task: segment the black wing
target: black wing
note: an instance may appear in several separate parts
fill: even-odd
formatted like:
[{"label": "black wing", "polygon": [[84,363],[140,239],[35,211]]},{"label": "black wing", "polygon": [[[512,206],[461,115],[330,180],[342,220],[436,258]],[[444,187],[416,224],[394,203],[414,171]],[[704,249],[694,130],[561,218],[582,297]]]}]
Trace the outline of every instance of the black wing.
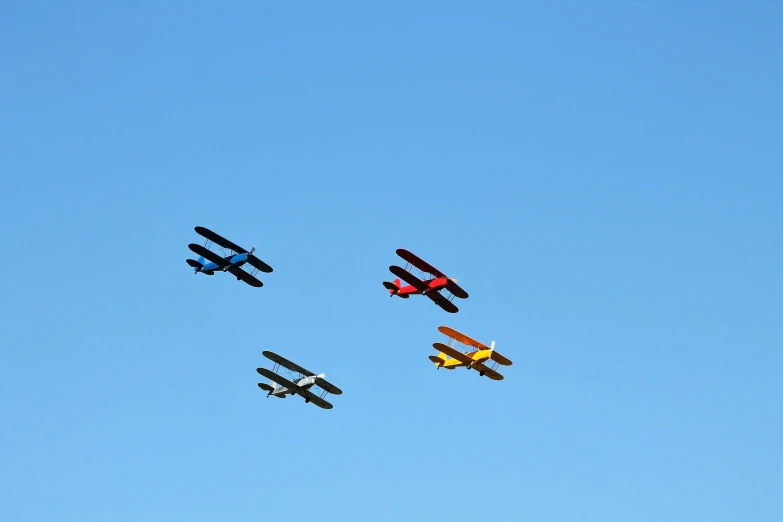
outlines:
[{"label": "black wing", "polygon": [[454,304],[445,297],[438,292],[429,292],[424,295],[426,295],[445,311],[451,313],[458,313],[458,308]]},{"label": "black wing", "polygon": [[324,379],[316,376],[315,383],[316,384],[327,392],[335,395],[339,395],[343,393],[339,388],[333,385]]},{"label": "black wing", "polygon": [[261,375],[275,382],[284,387],[288,390],[292,392],[298,392],[302,389],[296,384],[282,376],[271,371],[265,368],[257,368],[257,372]]},{"label": "black wing", "polygon": [[450,292],[456,297],[463,299],[468,298],[468,293],[463,289],[456,284],[453,280],[448,280],[446,285],[446,289]]},{"label": "black wing", "polygon": [[198,226],[194,228],[196,232],[212,242],[221,246],[232,250],[238,253],[246,253],[246,250],[230,241],[215,233],[210,230],[203,227]]},{"label": "black wing", "polygon": [[262,261],[253,255],[252,254],[247,257],[247,263],[259,270],[266,273],[270,273],[273,271],[272,267]]},{"label": "black wing", "polygon": [[263,283],[259,280],[253,276],[243,270],[239,267],[235,266],[228,267],[229,272],[234,275],[239,279],[254,287],[262,287]]},{"label": "black wing", "polygon": [[189,248],[195,253],[214,263],[220,267],[220,268],[224,268],[230,264],[227,261],[217,254],[213,252],[201,245],[195,244],[188,244]]},{"label": "black wing", "polygon": [[300,373],[305,376],[314,376],[315,374],[281,356],[271,351],[266,350],[262,352],[262,355],[283,367],[291,371]]},{"label": "black wing", "polygon": [[420,292],[427,290],[428,286],[421,280],[409,272],[398,266],[393,265],[388,268],[392,273],[409,284],[415,287]]},{"label": "black wing", "polygon": [[332,409],[333,407],[330,403],[324,400],[318,396],[305,389],[300,389],[297,393],[305,397],[306,400],[313,403],[318,406],[324,409]]}]

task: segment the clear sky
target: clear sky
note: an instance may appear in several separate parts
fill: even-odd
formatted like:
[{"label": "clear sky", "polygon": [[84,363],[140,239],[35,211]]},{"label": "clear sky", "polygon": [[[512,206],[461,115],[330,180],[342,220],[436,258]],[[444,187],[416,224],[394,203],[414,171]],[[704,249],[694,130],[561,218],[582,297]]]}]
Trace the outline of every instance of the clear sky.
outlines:
[{"label": "clear sky", "polygon": [[[4,521],[395,521],[406,520],[771,522],[783,519],[783,382],[783,242],[783,66],[783,3],[771,1],[659,2],[262,2],[5,2],[0,9],[0,220],[4,269],[0,290],[0,517]],[[225,275],[195,276],[185,263],[196,225],[203,225],[256,252],[275,269],[256,290]],[[390,299],[381,285],[403,246],[455,278],[470,294],[457,315],[446,314],[425,298]],[[267,348],[319,373],[344,390],[327,412],[297,399],[266,399],[256,385]],[[439,371],[427,360],[444,324],[489,343],[515,362],[498,383],[464,370]]]}]

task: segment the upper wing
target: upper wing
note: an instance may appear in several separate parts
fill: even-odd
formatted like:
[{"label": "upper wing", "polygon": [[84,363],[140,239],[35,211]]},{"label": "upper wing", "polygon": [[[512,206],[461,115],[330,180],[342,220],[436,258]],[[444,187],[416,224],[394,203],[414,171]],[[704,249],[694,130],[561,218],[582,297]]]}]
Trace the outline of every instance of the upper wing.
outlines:
[{"label": "upper wing", "polygon": [[320,407],[324,409],[331,409],[334,407],[330,403],[324,400],[320,397],[312,393],[306,389],[302,389],[298,392],[311,402]]},{"label": "upper wing", "polygon": [[270,273],[273,271],[272,267],[262,261],[253,255],[252,254],[247,257],[247,263],[259,270],[266,273]]},{"label": "upper wing", "polygon": [[262,354],[269,359],[283,367],[287,368],[289,370],[301,373],[305,376],[311,376],[315,375],[315,374],[278,355],[276,353],[269,351],[263,351]]},{"label": "upper wing", "polygon": [[238,253],[246,253],[247,251],[239,246],[206,228],[198,226],[195,227],[195,231],[207,239],[223,247],[224,248],[228,248]]},{"label": "upper wing", "polygon": [[490,358],[496,362],[501,365],[508,366],[512,365],[512,362],[508,359],[500,354],[496,351],[493,350],[490,356]]},{"label": "upper wing", "polygon": [[324,379],[317,377],[314,383],[329,393],[336,395],[342,394],[341,390]]},{"label": "upper wing", "polygon": [[503,380],[504,377],[500,374],[479,362],[474,364],[473,368],[493,380]]},{"label": "upper wing", "polygon": [[445,297],[438,292],[429,292],[424,295],[426,295],[445,311],[450,313],[454,313],[458,312],[458,308],[450,301]]},{"label": "upper wing", "polygon": [[446,284],[446,289],[450,292],[455,296],[459,298],[464,299],[468,298],[467,292],[457,285],[456,281],[449,279]]},{"label": "upper wing", "polygon": [[262,287],[263,283],[259,280],[253,276],[243,270],[239,267],[235,266],[231,266],[228,270],[230,273],[234,274],[237,278],[242,280],[251,286],[256,287]]},{"label": "upper wing", "polygon": [[291,381],[267,369],[263,368],[257,368],[257,372],[261,375],[283,386],[289,390],[293,392],[297,392],[302,391],[300,387]]},{"label": "upper wing", "polygon": [[409,284],[415,287],[419,291],[424,291],[429,287],[421,280],[409,272],[398,266],[393,265],[388,268],[392,273]]},{"label": "upper wing", "polygon": [[216,264],[221,268],[223,268],[229,265],[227,261],[217,254],[213,252],[201,245],[191,243],[187,246],[195,253]]},{"label": "upper wing", "polygon": [[490,348],[483,344],[451,328],[446,326],[441,326],[437,328],[440,332],[453,339],[463,344],[474,347],[481,350],[487,350]]},{"label": "upper wing", "polygon": [[472,358],[465,354],[453,348],[442,343],[435,342],[437,343],[433,343],[433,347],[438,350],[455,359],[466,365],[469,365],[474,362]]},{"label": "upper wing", "polygon": [[412,253],[404,249],[397,249],[396,252],[402,259],[423,271],[432,274],[437,277],[446,277],[444,274]]}]

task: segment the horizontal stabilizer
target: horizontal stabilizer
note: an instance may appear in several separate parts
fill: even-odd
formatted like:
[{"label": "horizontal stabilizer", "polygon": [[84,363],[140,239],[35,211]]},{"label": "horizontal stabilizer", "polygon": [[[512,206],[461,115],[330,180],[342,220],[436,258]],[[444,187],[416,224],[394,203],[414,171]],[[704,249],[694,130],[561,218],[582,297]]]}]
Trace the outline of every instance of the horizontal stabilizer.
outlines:
[{"label": "horizontal stabilizer", "polygon": [[192,259],[186,259],[187,264],[194,268],[199,268],[203,267],[203,265],[197,261]]},{"label": "horizontal stabilizer", "polygon": [[263,390],[269,392],[274,391],[274,388],[268,384],[264,383],[258,383],[258,387]]}]

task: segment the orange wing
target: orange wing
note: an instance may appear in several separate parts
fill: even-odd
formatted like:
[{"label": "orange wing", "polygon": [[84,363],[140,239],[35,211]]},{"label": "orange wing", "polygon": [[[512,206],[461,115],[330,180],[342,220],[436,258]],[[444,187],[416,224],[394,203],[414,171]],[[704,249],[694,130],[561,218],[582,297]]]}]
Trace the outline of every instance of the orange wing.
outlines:
[{"label": "orange wing", "polygon": [[447,326],[440,326],[438,329],[440,332],[453,339],[459,342],[472,347],[476,348],[480,350],[489,350],[489,347]]}]

